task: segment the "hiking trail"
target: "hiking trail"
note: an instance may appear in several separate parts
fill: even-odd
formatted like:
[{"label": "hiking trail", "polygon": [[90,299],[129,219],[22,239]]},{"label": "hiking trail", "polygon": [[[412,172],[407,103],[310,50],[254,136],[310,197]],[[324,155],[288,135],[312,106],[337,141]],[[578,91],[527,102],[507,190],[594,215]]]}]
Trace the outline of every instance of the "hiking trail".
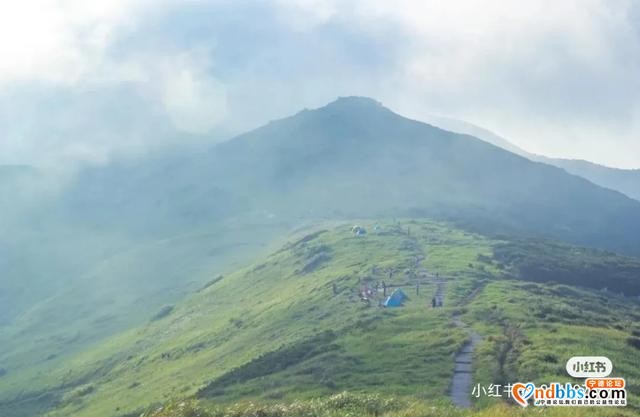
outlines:
[{"label": "hiking trail", "polygon": [[[464,408],[468,408],[472,406],[472,394],[473,372],[473,356],[476,348],[482,339],[480,335],[470,328],[462,320],[459,313],[453,316],[453,321],[456,326],[465,330],[469,333],[469,339],[460,349],[456,354],[454,358],[454,372],[449,392],[449,397],[456,406]],[[482,287],[477,287],[463,302],[463,304],[470,302]]]}]

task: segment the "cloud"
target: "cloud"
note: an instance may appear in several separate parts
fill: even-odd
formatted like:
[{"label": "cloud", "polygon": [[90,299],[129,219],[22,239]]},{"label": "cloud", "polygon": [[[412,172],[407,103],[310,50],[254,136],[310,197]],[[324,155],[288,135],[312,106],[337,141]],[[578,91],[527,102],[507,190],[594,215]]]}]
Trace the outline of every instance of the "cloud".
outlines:
[{"label": "cloud", "polygon": [[182,57],[165,64],[161,72],[162,82],[161,100],[173,124],[177,129],[194,134],[203,134],[211,130],[226,118],[226,92],[225,86],[213,77],[194,68],[186,58]]},{"label": "cloud", "polygon": [[397,20],[406,32],[403,70],[398,74],[400,87],[390,99],[406,113],[419,117],[430,112],[465,119],[498,132],[531,151],[558,156],[585,158],[617,166],[640,167],[640,142],[634,140],[640,133],[637,128],[640,103],[640,41],[637,3],[626,1],[615,2],[570,0],[557,2],[543,0],[516,3],[508,1],[426,2],[400,0],[392,3],[375,1],[357,4],[355,13],[371,23],[386,16]]},{"label": "cloud", "polygon": [[0,163],[28,163],[60,166],[72,162],[106,163],[114,154],[142,153],[149,149],[184,139],[180,132],[187,134],[209,132],[225,117],[225,89],[208,70],[210,61],[201,48],[163,48],[156,45],[118,50],[119,45],[140,37],[139,26],[157,10],[160,15],[176,1],[118,0],[108,2],[80,0],[28,0],[23,2],[3,3],[0,7],[0,109],[4,110],[0,120],[3,136],[0,140]]},{"label": "cloud", "polygon": [[0,5],[0,103],[12,103],[10,111],[21,118],[0,117],[4,138],[0,139],[0,161],[41,159],[72,158],[102,161],[115,153],[136,152],[220,130],[240,131],[304,108],[319,106],[339,95],[371,95],[404,114],[418,118],[429,113],[458,118],[492,129],[530,151],[558,156],[581,157],[616,166],[640,167],[640,77],[640,7],[631,1],[612,2],[588,0],[514,2],[505,0],[448,2],[408,0],[274,0],[265,2],[181,0],[26,0]]},{"label": "cloud", "polygon": [[146,0],[113,0],[108,2],[96,0],[27,0],[18,2],[3,2],[0,8],[0,85],[17,80],[34,80],[71,84],[100,73],[105,51],[116,31],[128,30],[134,22],[138,12],[150,3]]}]

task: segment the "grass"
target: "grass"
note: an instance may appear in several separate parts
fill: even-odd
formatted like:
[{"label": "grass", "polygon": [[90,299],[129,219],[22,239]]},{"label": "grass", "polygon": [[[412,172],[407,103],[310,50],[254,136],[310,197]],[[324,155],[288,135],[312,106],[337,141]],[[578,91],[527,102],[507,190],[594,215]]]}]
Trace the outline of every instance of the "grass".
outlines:
[{"label": "grass", "polygon": [[478,350],[479,365],[475,375],[476,381],[483,383],[496,382],[532,381],[536,383],[565,382],[580,382],[567,376],[565,368],[566,361],[573,356],[608,356],[614,364],[613,376],[626,378],[630,404],[640,408],[640,371],[636,365],[640,351],[627,342],[640,322],[640,310],[636,301],[583,288],[570,287],[562,284],[542,284],[505,280],[490,282],[466,308],[464,317],[485,337]]},{"label": "grass", "polygon": [[252,402],[242,402],[224,406],[194,401],[175,401],[160,407],[153,407],[143,413],[141,417],[310,417],[510,417],[516,416],[577,417],[630,417],[638,414],[630,410],[610,409],[606,407],[598,408],[548,408],[544,409],[531,407],[524,409],[514,406],[499,404],[480,410],[475,409],[465,410],[435,402],[428,402],[408,397],[381,396],[377,394],[356,394],[344,392],[335,395],[291,402],[256,403]]},{"label": "grass", "polygon": [[[536,382],[564,382],[564,364],[570,356],[583,354],[606,355],[613,360],[616,374],[626,378],[636,408],[639,376],[635,362],[639,351],[627,340],[637,336],[640,309],[636,301],[608,293],[560,284],[544,284],[514,279],[513,268],[502,263],[495,255],[496,248],[505,244],[440,223],[422,220],[360,222],[370,233],[360,238],[350,234],[351,224],[333,224],[300,231],[274,253],[256,263],[222,276],[212,272],[185,300],[149,313],[145,323],[54,364],[45,373],[37,369],[0,379],[0,414],[12,416],[46,414],[50,417],[130,416],[153,404],[169,404],[156,416],[186,416],[173,399],[182,398],[195,407],[194,415],[242,415],[230,410],[234,403],[245,404],[251,400],[267,411],[280,406],[320,407],[317,415],[345,415],[342,409],[323,408],[345,390],[355,405],[367,398],[396,398],[400,406],[380,409],[378,415],[398,416],[431,415],[473,415],[451,407],[446,398],[454,367],[454,354],[470,336],[453,322],[457,315],[484,337],[476,352],[474,382],[485,384],[530,379]],[[368,304],[360,300],[359,291],[364,282],[371,287],[382,282],[403,286],[409,298],[403,308],[377,308],[379,294]],[[483,398],[476,402],[480,415],[508,415],[519,410]],[[429,307],[438,280],[445,283],[445,306],[436,310]],[[44,395],[49,409],[19,414]],[[352,415],[369,415],[365,406],[353,405]],[[414,284],[423,281],[418,295]]]}]

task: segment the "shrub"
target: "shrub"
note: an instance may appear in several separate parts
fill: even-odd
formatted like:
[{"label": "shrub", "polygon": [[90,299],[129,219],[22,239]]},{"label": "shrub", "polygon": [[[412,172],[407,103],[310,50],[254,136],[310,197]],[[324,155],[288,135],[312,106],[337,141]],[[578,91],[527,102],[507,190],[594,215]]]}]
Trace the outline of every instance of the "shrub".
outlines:
[{"label": "shrub", "polygon": [[632,337],[634,336],[627,338],[627,343],[631,346],[637,349],[640,349],[640,337]]}]

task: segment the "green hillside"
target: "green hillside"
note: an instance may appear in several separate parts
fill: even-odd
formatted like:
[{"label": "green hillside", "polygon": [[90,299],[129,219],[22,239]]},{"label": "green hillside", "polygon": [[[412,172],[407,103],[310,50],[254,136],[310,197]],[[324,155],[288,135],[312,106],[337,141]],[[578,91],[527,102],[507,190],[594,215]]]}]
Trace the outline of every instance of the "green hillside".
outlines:
[{"label": "green hillside", "polygon": [[[45,360],[50,361],[73,353],[100,340],[107,334],[112,334],[143,323],[163,305],[172,303],[188,294],[206,282],[212,271],[225,272],[243,266],[244,259],[263,253],[266,249],[263,244],[287,229],[281,225],[228,225],[149,242],[142,242],[129,249],[96,259],[96,265],[88,268],[76,282],[53,291],[48,286],[49,293],[46,298],[21,315],[0,334],[3,345],[0,362],[11,363],[13,369],[17,371]],[[44,280],[57,276],[60,271],[51,271],[51,275],[43,276]]]},{"label": "green hillside", "polygon": [[[401,404],[387,412],[428,404],[447,408],[456,352],[468,341],[472,330],[482,337],[474,352],[473,377],[477,384],[501,383],[523,379],[539,382],[566,381],[564,362],[573,355],[606,355],[613,360],[615,374],[626,378],[633,407],[639,407],[640,372],[637,368],[640,304],[635,299],[561,282],[571,275],[566,267],[553,284],[525,281],[536,277],[519,274],[519,258],[503,256],[508,240],[494,240],[438,222],[402,220],[359,223],[369,232],[363,236],[354,236],[350,223],[328,223],[320,228],[302,230],[276,251],[259,262],[221,277],[212,273],[209,282],[183,302],[160,310],[147,323],[64,360],[49,362],[0,377],[0,415],[14,417],[38,415],[49,410],[48,416],[135,416],[151,405],[184,398],[196,398],[204,408],[251,400],[263,404],[301,402],[346,391],[359,395],[379,395],[396,398]],[[638,276],[638,262],[604,252],[562,251],[568,265],[592,265],[605,271],[611,282],[617,280],[621,264]],[[379,308],[383,289],[369,294],[369,303],[359,299],[362,286],[372,289],[384,281],[389,293],[399,285],[409,297],[402,308]],[[431,299],[437,291],[444,295],[444,308],[431,308]],[[480,408],[493,405],[485,398],[475,403]],[[544,242],[536,241],[528,251],[546,247]]]}]

